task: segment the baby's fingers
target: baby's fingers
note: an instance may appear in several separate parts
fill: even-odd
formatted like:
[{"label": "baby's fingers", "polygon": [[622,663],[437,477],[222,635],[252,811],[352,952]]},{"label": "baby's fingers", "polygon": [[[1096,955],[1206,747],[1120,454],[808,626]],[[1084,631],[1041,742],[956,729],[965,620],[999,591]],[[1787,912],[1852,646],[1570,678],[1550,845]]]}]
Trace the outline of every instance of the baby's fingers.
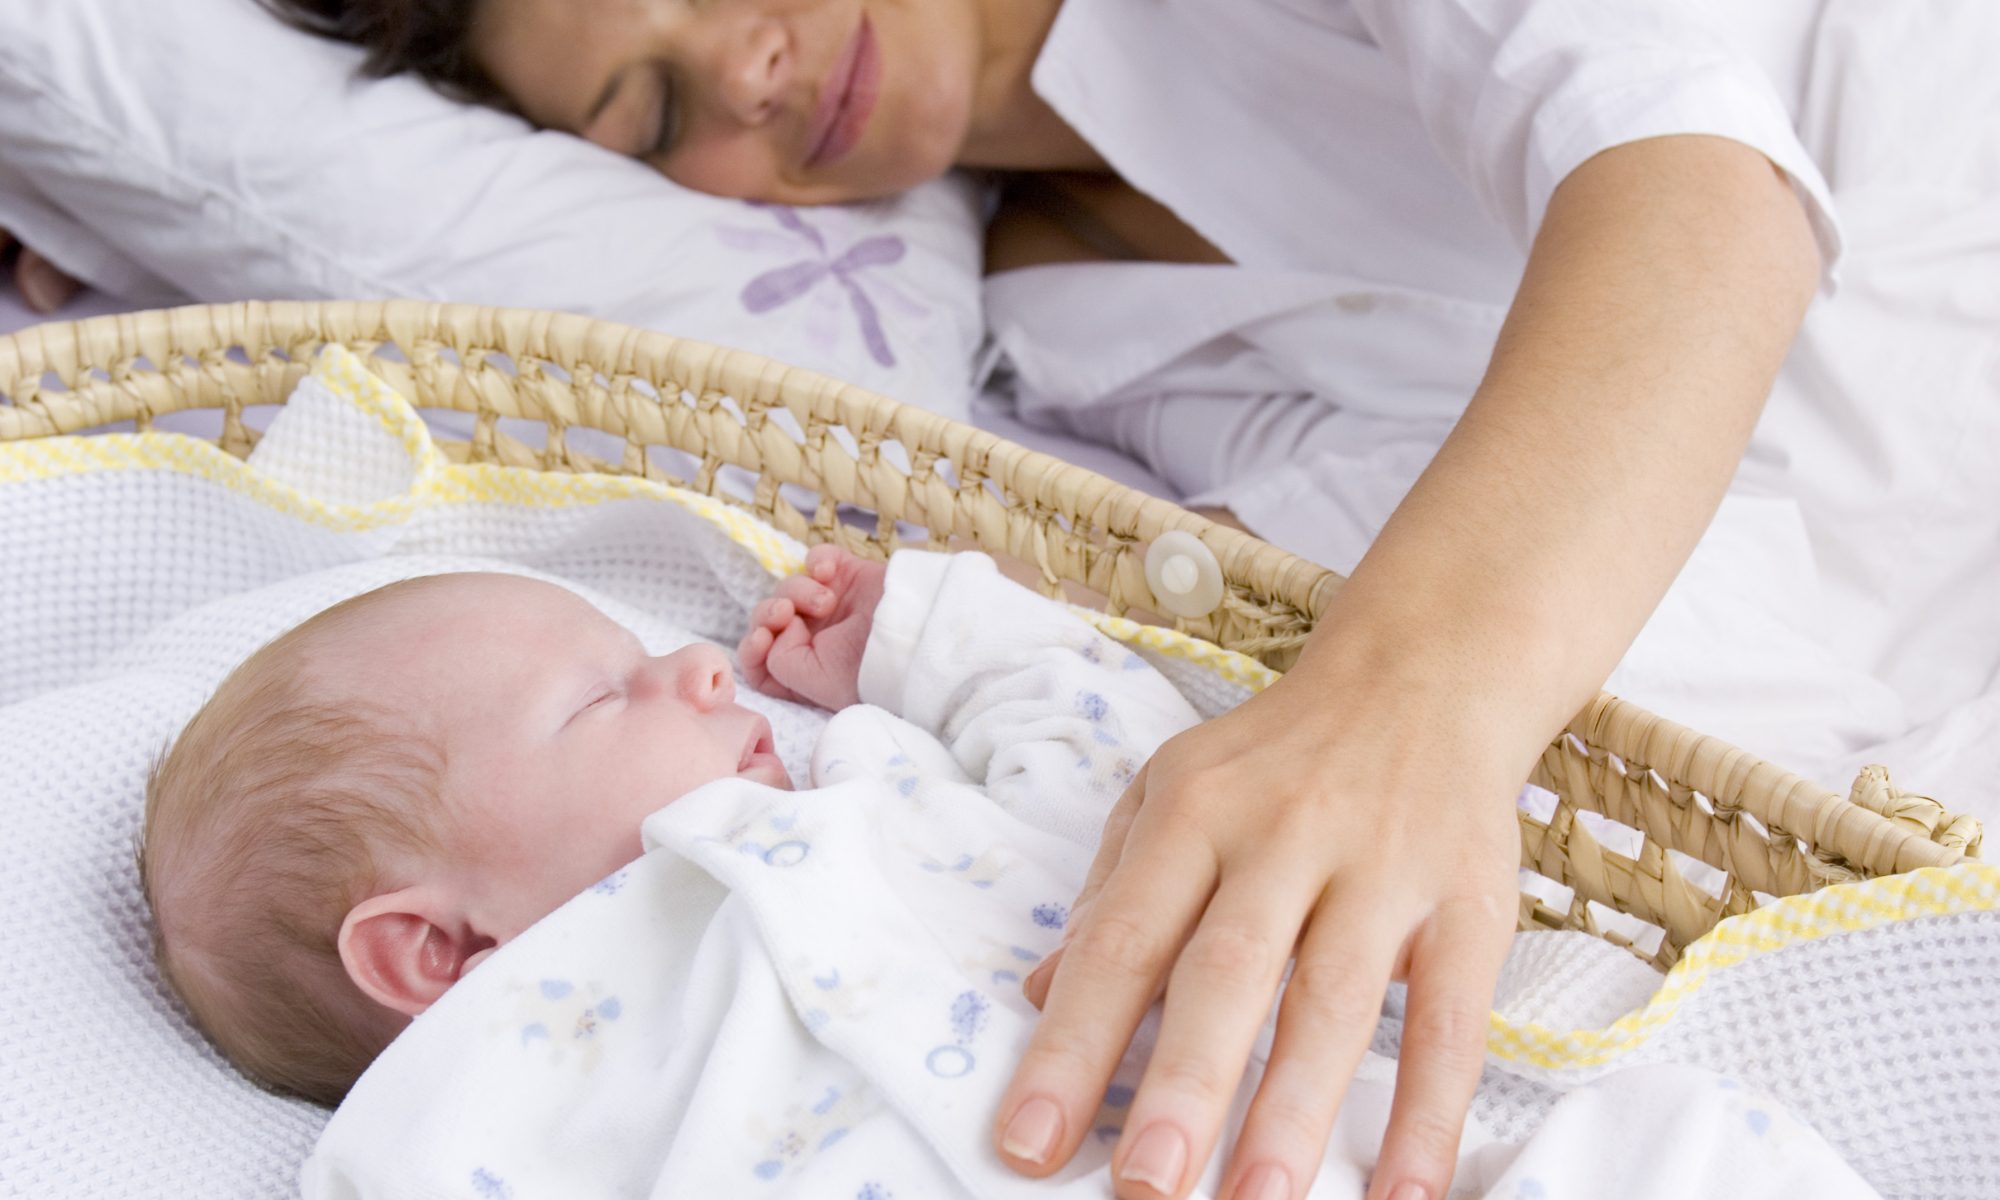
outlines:
[{"label": "baby's fingers", "polygon": [[774,636],[788,626],[795,617],[795,606],[791,600],[780,595],[773,595],[759,602],[752,610],[751,621],[753,630],[761,628],[768,631]]},{"label": "baby's fingers", "polygon": [[768,656],[775,637],[770,629],[760,624],[754,624],[740,641],[738,647],[738,660],[746,681],[753,688],[761,692],[768,692],[771,681],[768,669]]},{"label": "baby's fingers", "polygon": [[757,625],[752,627],[739,644],[738,658],[745,678],[752,688],[766,695],[790,701],[799,701],[803,698],[773,677],[770,667],[777,636],[769,626]]},{"label": "baby's fingers", "polygon": [[832,543],[821,543],[808,550],[806,570],[809,576],[823,583],[832,584],[844,564],[854,557],[847,551]]},{"label": "baby's fingers", "polygon": [[833,590],[825,584],[807,575],[793,575],[781,581],[774,594],[774,598],[786,601],[802,616],[810,620],[824,618],[832,612],[837,598]]}]

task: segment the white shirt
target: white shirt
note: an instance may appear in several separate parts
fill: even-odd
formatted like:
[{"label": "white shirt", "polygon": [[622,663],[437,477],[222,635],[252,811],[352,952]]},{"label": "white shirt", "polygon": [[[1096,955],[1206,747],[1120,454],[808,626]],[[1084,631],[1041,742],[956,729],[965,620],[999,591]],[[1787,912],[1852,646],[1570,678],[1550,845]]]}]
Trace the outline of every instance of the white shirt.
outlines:
[{"label": "white shirt", "polygon": [[1613,683],[1637,701],[1840,788],[1861,761],[1903,762],[1971,806],[2000,762],[1991,719],[1961,720],[1974,699],[2000,712],[2000,632],[1990,611],[2000,574],[2000,152],[1999,4],[1944,0],[1919,6],[1866,0],[1067,0],[1033,76],[1038,91],[1116,168],[1242,265],[1075,264],[1010,271],[987,281],[988,319],[1005,398],[1027,423],[1118,444],[1194,501],[1228,506],[1262,537],[1339,571],[1351,570],[1456,419],[1483,375],[1529,244],[1556,184],[1589,155],[1626,141],[1672,133],[1722,135],[1756,148],[1789,175],[1811,219],[1837,299],[1814,303],[1711,532]]},{"label": "white shirt", "polygon": [[[1795,132],[1781,81],[1797,77],[1814,0],[1759,2],[1755,27],[1722,28],[1703,5],[1613,0],[1066,0],[1033,72],[1035,90],[1129,182],[1163,203],[1239,265],[1222,268],[1146,265],[1011,272],[988,285],[989,324],[1036,403],[1087,403],[1141,383],[1146,374],[1227,336],[1251,341],[1273,377],[1343,404],[1384,405],[1404,415],[1455,416],[1478,382],[1553,188],[1583,160],[1622,143],[1665,134],[1714,134],[1752,145],[1788,173],[1807,205],[1830,274],[1842,247],[1826,183]],[[1143,294],[1151,333],[1140,341],[1092,337]]]}]

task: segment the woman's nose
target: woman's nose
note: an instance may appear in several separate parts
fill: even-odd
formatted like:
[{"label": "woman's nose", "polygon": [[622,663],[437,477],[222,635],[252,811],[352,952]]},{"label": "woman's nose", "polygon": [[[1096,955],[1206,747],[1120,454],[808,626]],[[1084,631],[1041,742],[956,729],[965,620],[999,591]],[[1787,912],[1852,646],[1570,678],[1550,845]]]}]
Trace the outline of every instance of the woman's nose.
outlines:
[{"label": "woman's nose", "polygon": [[721,99],[733,115],[746,125],[760,125],[782,106],[789,88],[793,85],[797,61],[789,31],[780,20],[767,16],[751,17],[742,27],[731,32],[721,49],[719,69]]},{"label": "woman's nose", "polygon": [[735,694],[735,683],[728,658],[720,648],[704,643],[696,643],[674,652],[660,661],[666,667],[673,691],[685,702],[701,711],[709,711],[733,701]]}]

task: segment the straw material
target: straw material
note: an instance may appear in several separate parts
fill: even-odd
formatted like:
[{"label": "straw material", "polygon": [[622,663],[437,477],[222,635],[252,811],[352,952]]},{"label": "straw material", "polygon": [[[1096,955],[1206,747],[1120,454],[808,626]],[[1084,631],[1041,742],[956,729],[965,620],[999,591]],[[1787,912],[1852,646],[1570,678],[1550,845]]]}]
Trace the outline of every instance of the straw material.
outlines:
[{"label": "straw material", "polygon": [[[454,458],[537,469],[641,474],[731,500],[718,486],[727,467],[755,478],[748,508],[804,542],[836,541],[861,554],[886,556],[917,526],[933,549],[967,542],[1033,564],[1052,596],[1067,582],[1087,587],[1113,615],[1155,609],[1143,568],[1146,545],[1168,529],[1189,531],[1214,553],[1229,584],[1218,611],[1176,627],[1281,668],[1290,663],[1341,581],[1335,574],[1172,504],[963,424],[758,356],[573,315],[401,301],[327,304],[252,303],[130,314],[40,326],[0,340],[0,441],[74,433],[127,422],[143,432],[158,415],[189,409],[221,409],[220,446],[241,456],[256,442],[244,408],[283,403],[323,343],[348,345],[421,408],[474,414],[471,441],[439,443]],[[1847,798],[1607,695],[1589,705],[1540,759],[1533,781],[1559,796],[1548,824],[1522,813],[1522,864],[1575,890],[1566,911],[1523,897],[1523,923],[1603,933],[1592,900],[1665,929],[1655,960],[1663,966],[1720,919],[1755,907],[1753,892],[1784,895],[1834,882],[1956,862],[1978,851],[1979,824],[1891,786],[1880,767],[1865,771]],[[1646,835],[1636,859],[1606,849],[1577,814],[1594,811]],[[1673,849],[1726,873],[1717,896],[1689,882],[1666,852]],[[617,462],[595,458],[571,443],[581,427],[623,439]],[[647,451],[664,445],[696,460],[687,479],[668,474]],[[503,422],[533,422],[545,436],[540,449],[510,434]],[[842,509],[875,514],[872,528],[841,519]]]}]

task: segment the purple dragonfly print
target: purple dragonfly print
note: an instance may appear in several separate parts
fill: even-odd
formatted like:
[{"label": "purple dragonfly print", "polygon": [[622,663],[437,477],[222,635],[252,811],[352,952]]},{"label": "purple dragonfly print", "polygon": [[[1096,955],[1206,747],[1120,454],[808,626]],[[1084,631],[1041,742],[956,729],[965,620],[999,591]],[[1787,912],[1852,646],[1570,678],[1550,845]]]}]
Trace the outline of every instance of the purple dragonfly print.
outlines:
[{"label": "purple dragonfly print", "polygon": [[878,298],[915,308],[878,270],[903,260],[908,250],[903,238],[891,235],[867,235],[835,249],[836,242],[793,207],[752,203],[748,207],[775,220],[778,230],[723,226],[716,231],[720,240],[736,250],[795,256],[796,260],[757,275],[746,284],[738,298],[752,316],[768,313],[831,287],[843,294],[870,357],[882,367],[894,367],[898,362],[884,327]]}]

